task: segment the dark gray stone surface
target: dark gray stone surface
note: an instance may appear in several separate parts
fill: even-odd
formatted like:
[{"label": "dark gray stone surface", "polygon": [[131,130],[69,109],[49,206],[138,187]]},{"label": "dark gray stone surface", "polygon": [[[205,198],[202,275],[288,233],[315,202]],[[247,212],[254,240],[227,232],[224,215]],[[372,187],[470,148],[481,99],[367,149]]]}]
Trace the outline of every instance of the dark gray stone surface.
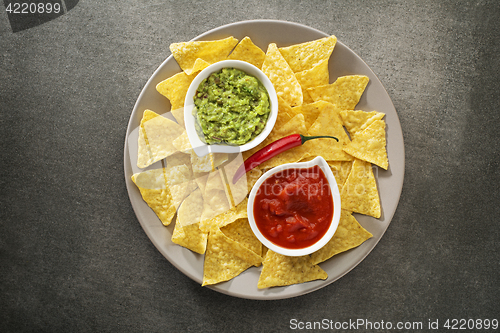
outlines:
[{"label": "dark gray stone surface", "polygon": [[[447,319],[500,319],[499,265],[500,163],[498,86],[500,82],[500,3],[496,1],[264,1],[81,1],[68,13],[36,27],[13,33],[3,8],[0,17],[1,200],[0,221],[0,332],[107,332],[111,331],[178,332],[183,331],[232,332],[236,331],[277,332],[290,330],[290,320],[347,322],[363,319],[373,322],[422,322],[426,332],[429,321],[439,320],[441,328]],[[305,24],[335,36],[365,60],[384,84],[398,112],[405,140],[406,172],[400,203],[389,229],[372,253],[349,274],[323,289],[301,297],[277,301],[253,301],[234,298],[203,288],[182,274],[159,253],[142,230],[131,207],[124,182],[123,150],[126,127],[133,105],[148,78],[169,54],[169,43],[188,40],[213,27],[249,19],[279,19]]]}]

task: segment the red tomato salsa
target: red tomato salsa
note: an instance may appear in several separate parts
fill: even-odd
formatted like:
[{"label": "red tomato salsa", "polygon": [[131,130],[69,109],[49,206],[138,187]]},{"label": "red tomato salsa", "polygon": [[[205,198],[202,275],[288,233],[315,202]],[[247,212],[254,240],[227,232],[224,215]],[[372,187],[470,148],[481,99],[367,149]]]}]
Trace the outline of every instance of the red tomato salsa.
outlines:
[{"label": "red tomato salsa", "polygon": [[305,248],[317,242],[327,231],[331,223],[333,215],[333,200],[328,180],[318,165],[310,168],[286,169],[275,174],[264,181],[257,192],[253,206],[255,222],[261,233],[270,241],[282,247],[293,249]]}]

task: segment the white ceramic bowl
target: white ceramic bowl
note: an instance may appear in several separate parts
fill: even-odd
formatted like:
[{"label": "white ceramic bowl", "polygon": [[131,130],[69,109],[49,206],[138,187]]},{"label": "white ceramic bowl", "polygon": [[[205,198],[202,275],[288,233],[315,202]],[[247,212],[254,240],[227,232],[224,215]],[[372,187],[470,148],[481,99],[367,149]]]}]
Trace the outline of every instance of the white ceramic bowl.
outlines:
[{"label": "white ceramic bowl", "polygon": [[[310,254],[318,250],[328,243],[335,233],[339,223],[341,212],[341,201],[337,183],[333,174],[328,164],[323,157],[317,157],[312,160],[307,162],[291,163],[281,165],[270,170],[260,177],[250,192],[247,210],[248,219],[252,230],[261,243],[273,251],[288,256],[301,256]],[[254,202],[256,194],[263,182],[270,177],[275,174],[286,169],[303,168],[309,168],[318,165],[327,178],[333,199],[334,211],[331,223],[329,228],[322,238],[312,245],[308,247],[297,249],[290,249],[279,246],[267,239],[260,231],[256,224],[254,217]]]},{"label": "white ceramic bowl", "polygon": [[[270,133],[276,121],[278,110],[278,102],[276,92],[271,82],[263,72],[252,64],[246,62],[235,60],[225,60],[213,64],[204,69],[195,77],[187,91],[184,107],[184,118],[187,134],[190,142],[196,154],[200,157],[204,156],[209,153],[238,153],[252,149],[262,142]],[[202,80],[208,77],[209,75],[222,69],[223,68],[234,68],[239,69],[257,78],[264,86],[268,93],[270,101],[270,113],[265,127],[261,133],[248,143],[239,146],[231,145],[216,144],[208,145],[202,141],[199,137],[195,127],[196,118],[193,115],[194,104],[193,97]]]}]

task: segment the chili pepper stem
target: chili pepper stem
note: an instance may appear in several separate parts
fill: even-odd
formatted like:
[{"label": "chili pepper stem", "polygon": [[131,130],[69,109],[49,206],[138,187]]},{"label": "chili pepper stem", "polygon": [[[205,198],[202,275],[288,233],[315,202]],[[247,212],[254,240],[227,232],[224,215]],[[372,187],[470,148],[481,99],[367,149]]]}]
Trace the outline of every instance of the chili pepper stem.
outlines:
[{"label": "chili pepper stem", "polygon": [[334,139],[338,142],[339,141],[338,138],[331,136],[306,136],[300,135],[301,139],[301,143],[303,144],[307,141],[312,139],[323,138],[329,138]]}]

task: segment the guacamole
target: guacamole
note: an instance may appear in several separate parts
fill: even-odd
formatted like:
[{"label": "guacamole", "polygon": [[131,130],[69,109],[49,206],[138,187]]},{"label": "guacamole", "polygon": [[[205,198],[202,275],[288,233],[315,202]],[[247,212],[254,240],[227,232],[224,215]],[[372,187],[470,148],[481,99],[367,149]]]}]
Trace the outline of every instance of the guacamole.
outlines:
[{"label": "guacamole", "polygon": [[242,145],[254,139],[265,127],[270,111],[270,103],[268,94],[262,83],[254,77],[238,69],[232,68],[225,68],[212,74],[201,82],[194,96],[194,103],[196,107],[193,112],[196,119],[197,130],[201,140],[208,144]]}]

